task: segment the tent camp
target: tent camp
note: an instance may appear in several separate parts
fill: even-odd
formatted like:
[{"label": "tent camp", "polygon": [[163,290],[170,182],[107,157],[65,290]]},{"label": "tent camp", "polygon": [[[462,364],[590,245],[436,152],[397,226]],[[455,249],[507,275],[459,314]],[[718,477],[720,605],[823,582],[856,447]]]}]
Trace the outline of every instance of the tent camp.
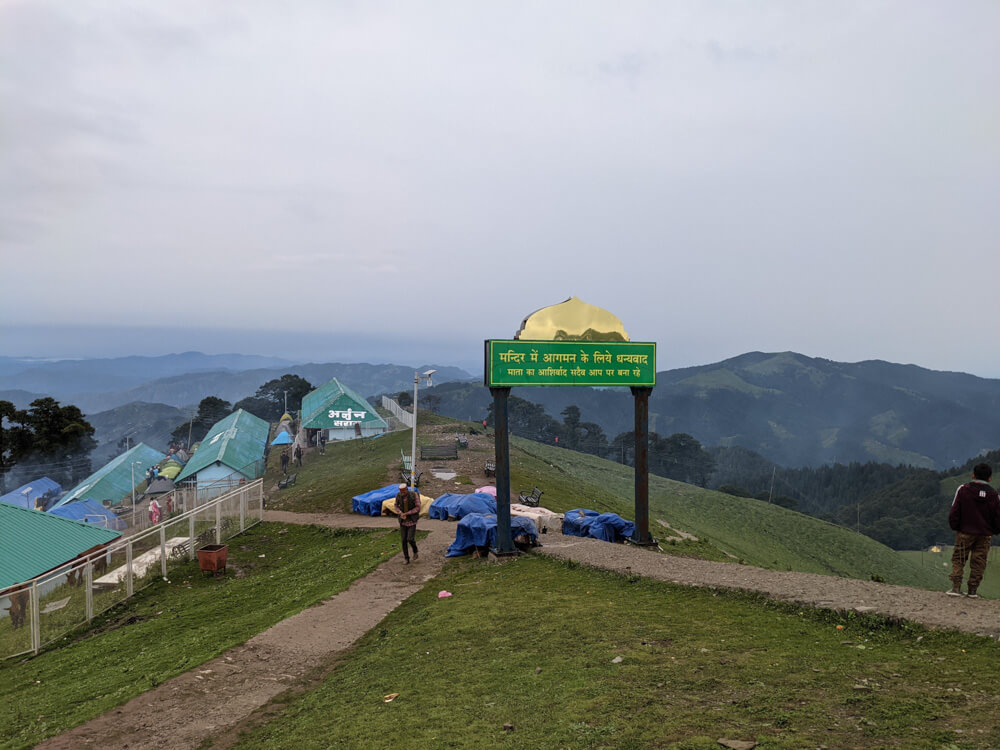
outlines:
[{"label": "tent camp", "polygon": [[53,480],[43,477],[20,487],[0,497],[0,501],[23,508],[43,510],[57,498],[62,491],[61,485]]},{"label": "tent camp", "polygon": [[[200,498],[209,497],[219,494],[243,482],[255,479],[263,474],[264,466],[263,458],[270,427],[268,423],[242,409],[238,409],[212,427],[188,462],[174,478],[177,485],[187,480],[197,485]],[[169,476],[164,469],[160,473]]]},{"label": "tent camp", "polygon": [[[496,545],[498,524],[496,515],[490,514],[471,513],[460,520],[456,528],[456,539],[447,549],[446,557],[455,557],[471,553],[477,548],[490,548]],[[533,521],[525,517],[511,517],[511,531],[512,537],[518,546],[535,546],[537,542],[537,531]]]},{"label": "tent camp", "polygon": [[328,441],[346,440],[383,434],[388,431],[388,425],[365,399],[334,378],[325,384],[306,395],[302,401],[302,415],[301,426],[307,429],[326,430]]},{"label": "tent camp", "polygon": [[72,520],[86,523],[112,530],[122,531],[127,528],[126,522],[109,509],[92,499],[76,500],[52,510],[50,514]]},{"label": "tent camp", "polygon": [[109,501],[111,505],[120,505],[125,497],[130,495],[134,487],[145,482],[145,472],[151,467],[163,460],[164,454],[141,442],[128,451],[113,459],[67,493],[54,507],[59,507],[75,500],[90,498],[102,503]]},{"label": "tent camp", "polygon": [[391,484],[379,489],[370,491],[352,498],[352,512],[358,513],[371,516],[378,516],[382,514],[383,501],[394,498],[398,491],[398,484]]},{"label": "tent camp", "polygon": [[613,513],[600,513],[594,510],[582,509],[574,509],[564,514],[562,529],[563,534],[573,536],[594,538],[610,542],[621,542],[633,536],[635,527],[633,522],[627,521]]},{"label": "tent camp", "polygon": [[293,440],[287,431],[281,431],[270,443],[271,446],[280,445],[289,445],[293,443]]},{"label": "tent camp", "polygon": [[446,493],[437,498],[429,508],[429,518],[443,520],[456,519],[460,520],[471,513],[488,514],[495,514],[497,510],[496,497],[483,493],[464,494]]},{"label": "tent camp", "polygon": [[59,517],[50,513],[44,513],[0,502],[0,589],[32,579],[58,567],[84,554],[95,552],[120,536],[121,532],[109,530]]}]

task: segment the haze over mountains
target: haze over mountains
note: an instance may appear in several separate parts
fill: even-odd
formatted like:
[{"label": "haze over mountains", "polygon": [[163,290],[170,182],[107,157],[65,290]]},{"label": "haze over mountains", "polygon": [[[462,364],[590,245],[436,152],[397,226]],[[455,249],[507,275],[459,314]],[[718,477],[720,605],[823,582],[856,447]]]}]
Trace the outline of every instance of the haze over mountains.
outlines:
[{"label": "haze over mountains", "polygon": [[[712,364],[660,372],[650,402],[650,429],[664,436],[681,431],[692,435],[706,446],[743,446],[785,467],[814,466],[832,462],[873,461],[946,469],[1000,445],[1000,380],[879,361],[844,363],[797,354],[753,352]],[[190,352],[165,356],[43,362],[0,357],[0,397],[23,407],[42,394],[76,405],[93,418],[103,450],[130,428],[133,437],[159,432],[169,421],[179,425],[188,410],[206,396],[217,396],[233,403],[254,393],[259,386],[286,373],[298,374],[317,386],[336,376],[366,396],[412,389],[412,371],[435,367],[435,386],[420,392],[439,397],[435,409],[448,416],[477,420],[484,418],[492,398],[480,378],[460,368],[436,365],[418,367],[390,364],[300,364],[277,358],[242,355],[208,355]],[[514,389],[514,395],[536,403],[557,420],[565,406],[577,404],[583,420],[600,424],[609,437],[633,429],[632,396],[624,390],[579,388]]]}]

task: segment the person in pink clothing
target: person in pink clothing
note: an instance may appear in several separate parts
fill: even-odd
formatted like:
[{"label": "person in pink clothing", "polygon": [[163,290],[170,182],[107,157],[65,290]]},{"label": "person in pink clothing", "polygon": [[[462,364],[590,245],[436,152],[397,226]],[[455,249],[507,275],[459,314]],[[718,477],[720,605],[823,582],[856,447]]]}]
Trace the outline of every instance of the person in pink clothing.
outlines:
[{"label": "person in pink clothing", "polygon": [[156,498],[153,498],[150,503],[149,510],[150,521],[154,525],[160,522],[162,511],[161,507]]}]

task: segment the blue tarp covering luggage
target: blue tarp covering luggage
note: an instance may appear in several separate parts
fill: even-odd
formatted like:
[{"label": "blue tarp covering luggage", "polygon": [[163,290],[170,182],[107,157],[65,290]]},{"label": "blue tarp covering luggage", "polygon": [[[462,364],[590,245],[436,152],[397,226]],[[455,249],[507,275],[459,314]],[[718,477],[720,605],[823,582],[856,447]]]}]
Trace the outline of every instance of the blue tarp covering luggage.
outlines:
[{"label": "blue tarp covering luggage", "polygon": [[85,499],[72,502],[49,511],[51,515],[58,516],[94,525],[113,530],[124,531],[128,525],[112,511],[106,508],[100,503],[92,499]]},{"label": "blue tarp covering luggage", "polygon": [[[446,553],[446,557],[455,557],[470,553],[477,547],[492,547],[496,546],[498,523],[496,515],[492,514],[470,513],[460,520],[456,528],[456,538]],[[537,530],[533,520],[526,517],[511,517],[511,535],[515,540],[523,536],[533,545],[537,543]]]},{"label": "blue tarp covering luggage", "polygon": [[35,501],[40,497],[43,501],[43,510],[63,491],[61,485],[53,480],[43,477],[20,487],[0,497],[0,501],[23,508],[35,509]]},{"label": "blue tarp covering luggage", "polygon": [[356,496],[352,498],[352,511],[356,513],[372,516],[380,516],[382,511],[382,504],[385,500],[395,496],[399,490],[399,484],[392,484],[379,489],[375,490]]},{"label": "blue tarp covering luggage", "polygon": [[565,535],[594,538],[610,542],[620,542],[632,537],[635,529],[634,523],[623,519],[615,513],[600,513],[596,511],[585,509],[576,509],[568,512],[564,515],[562,530]]},{"label": "blue tarp covering luggage", "polygon": [[496,499],[490,495],[483,493],[462,494],[446,493],[436,499],[430,507],[428,516],[433,519],[446,520],[450,518],[460,520],[471,513],[486,514],[496,514],[497,510]]},{"label": "blue tarp covering luggage", "polygon": [[293,443],[292,439],[288,432],[282,431],[271,441],[270,445],[288,445]]}]

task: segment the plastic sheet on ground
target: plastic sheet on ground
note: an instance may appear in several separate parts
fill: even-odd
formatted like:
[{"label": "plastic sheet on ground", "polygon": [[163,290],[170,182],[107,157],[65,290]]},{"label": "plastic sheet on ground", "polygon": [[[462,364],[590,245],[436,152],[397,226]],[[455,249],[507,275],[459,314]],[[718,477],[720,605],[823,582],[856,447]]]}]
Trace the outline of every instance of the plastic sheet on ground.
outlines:
[{"label": "plastic sheet on ground", "polygon": [[371,516],[380,516],[382,513],[383,503],[386,499],[393,498],[398,493],[399,487],[398,482],[357,496],[352,497],[352,512],[358,513]]},{"label": "plastic sheet on ground", "polygon": [[562,528],[563,534],[573,536],[594,538],[610,542],[617,542],[624,541],[634,535],[634,523],[623,519],[615,513],[599,513],[593,510],[585,509],[574,509],[564,514]]},{"label": "plastic sheet on ground", "polygon": [[485,485],[487,486],[480,487],[475,490],[476,493],[483,493],[493,495],[491,496],[496,497],[497,491],[496,487],[492,485]]},{"label": "plastic sheet on ground", "polygon": [[[418,491],[421,507],[418,517],[428,517],[431,504],[434,502],[434,499]],[[396,492],[393,496],[383,501],[382,506],[382,515],[392,516],[396,516],[395,505]]]},{"label": "plastic sheet on ground", "polygon": [[471,513],[488,514],[495,514],[497,510],[496,500],[493,496],[483,493],[464,494],[446,493],[437,498],[430,507],[429,518],[442,520],[455,519],[460,520]]},{"label": "plastic sheet on ground", "polygon": [[120,518],[115,513],[93,499],[85,499],[72,502],[49,511],[51,515],[64,517],[69,519],[94,525],[113,530],[122,531],[127,528],[126,522]]},{"label": "plastic sheet on ground", "polygon": [[515,503],[512,503],[510,507],[512,516],[531,518],[534,521],[539,533],[558,533],[562,530],[563,514],[554,512],[544,507],[533,507]]},{"label": "plastic sheet on ground", "polygon": [[[456,537],[446,553],[446,557],[456,557],[471,553],[476,547],[493,547],[497,544],[498,522],[495,514],[470,513],[460,520],[456,528]],[[520,543],[537,544],[537,531],[534,523],[529,517],[511,517],[511,536]]]}]

